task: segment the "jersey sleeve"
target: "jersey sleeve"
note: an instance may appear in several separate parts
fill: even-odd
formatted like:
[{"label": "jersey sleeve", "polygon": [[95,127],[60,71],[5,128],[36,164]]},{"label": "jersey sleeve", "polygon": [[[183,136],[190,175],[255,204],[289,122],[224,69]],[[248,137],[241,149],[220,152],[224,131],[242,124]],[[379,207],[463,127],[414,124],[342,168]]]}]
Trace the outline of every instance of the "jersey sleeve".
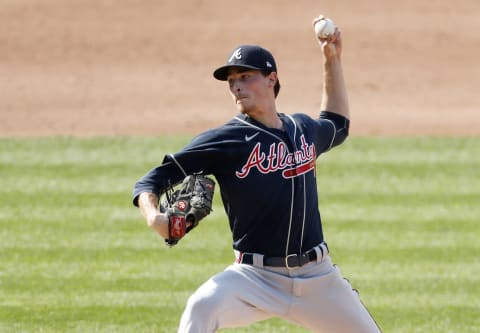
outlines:
[{"label": "jersey sleeve", "polygon": [[221,128],[208,131],[194,138],[184,149],[174,154],[167,155],[165,158],[176,166],[185,176],[193,173],[212,174],[222,173],[222,169],[228,164],[229,157],[235,154],[235,150],[230,147],[237,146],[240,140],[231,136],[226,128]]},{"label": "jersey sleeve", "polygon": [[210,130],[194,138],[189,144],[179,151],[175,153],[165,155],[162,164],[151,170],[135,183],[133,194],[133,204],[138,206],[138,196],[143,192],[151,192],[160,195],[166,191],[169,187],[177,185],[188,175],[199,173],[206,174],[204,175],[219,173],[218,167],[222,163],[217,163],[219,158],[224,158],[225,153],[221,154],[225,149],[225,145],[228,145],[228,141],[221,138],[215,130]]},{"label": "jersey sleeve", "polygon": [[182,172],[172,163],[165,158],[162,164],[154,168],[147,173],[139,180],[136,183],[133,190],[133,204],[138,207],[138,197],[141,193],[146,192],[155,193],[158,197],[167,189],[171,186],[174,186],[182,181],[184,177]]},{"label": "jersey sleeve", "polygon": [[317,145],[318,153],[326,152],[332,148],[339,145],[345,141],[349,134],[349,130],[350,120],[338,114],[331,112],[326,111],[322,111],[318,120],[316,121],[320,128],[317,131]]}]

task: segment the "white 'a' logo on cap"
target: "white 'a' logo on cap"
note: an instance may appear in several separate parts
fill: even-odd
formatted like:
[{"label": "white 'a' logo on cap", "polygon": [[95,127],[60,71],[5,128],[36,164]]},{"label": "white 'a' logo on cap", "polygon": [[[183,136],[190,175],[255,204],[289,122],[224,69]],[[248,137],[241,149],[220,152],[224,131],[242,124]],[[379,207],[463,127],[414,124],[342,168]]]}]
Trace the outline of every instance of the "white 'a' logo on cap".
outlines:
[{"label": "white 'a' logo on cap", "polygon": [[235,50],[231,56],[228,61],[229,63],[233,61],[234,58],[238,60],[242,59],[241,48],[237,48],[239,49]]},{"label": "white 'a' logo on cap", "polygon": [[268,61],[266,61],[266,66],[270,68],[273,67],[271,63]]}]

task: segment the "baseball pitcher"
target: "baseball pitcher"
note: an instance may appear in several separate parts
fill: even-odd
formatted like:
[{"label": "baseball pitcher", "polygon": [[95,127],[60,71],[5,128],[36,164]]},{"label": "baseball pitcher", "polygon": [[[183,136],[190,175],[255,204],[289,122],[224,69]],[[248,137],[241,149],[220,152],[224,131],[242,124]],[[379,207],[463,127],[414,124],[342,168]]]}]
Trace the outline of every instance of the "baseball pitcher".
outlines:
[{"label": "baseball pitcher", "polygon": [[[206,333],[229,327],[241,327],[273,317],[278,317],[316,332],[349,333],[371,333],[381,331],[349,283],[331,261],[329,249],[323,232],[317,197],[316,162],[320,155],[341,144],[348,137],[349,123],[349,108],[341,61],[342,35],[336,27],[330,35],[316,35],[323,57],[324,75],[320,114],[314,118],[302,113],[284,114],[277,110],[276,100],[280,87],[277,64],[271,53],[258,45],[239,45],[227,56],[227,63],[213,72],[214,78],[226,82],[238,114],[224,125],[200,134],[181,150],[165,156],[162,164],[151,170],[136,183],[133,192],[133,203],[139,207],[149,226],[171,245],[175,245],[209,213],[216,179],[232,234],[234,262],[223,271],[210,278],[191,295],[181,318],[178,332]],[[180,183],[182,189],[172,192],[168,189]],[[159,198],[166,192],[168,199],[159,205]]]}]

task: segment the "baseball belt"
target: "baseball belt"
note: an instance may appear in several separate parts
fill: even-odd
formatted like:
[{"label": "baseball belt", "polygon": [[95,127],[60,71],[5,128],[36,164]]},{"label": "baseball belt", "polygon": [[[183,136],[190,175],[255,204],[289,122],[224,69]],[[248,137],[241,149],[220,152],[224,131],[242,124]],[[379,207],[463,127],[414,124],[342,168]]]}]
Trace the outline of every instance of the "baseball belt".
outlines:
[{"label": "baseball belt", "polygon": [[265,266],[274,267],[284,267],[289,269],[303,266],[308,263],[314,261],[321,261],[325,255],[329,254],[328,245],[323,241],[322,243],[307,251],[302,254],[291,254],[285,257],[267,257],[261,254],[255,253],[246,253],[235,251],[236,263],[245,264],[261,267]]}]

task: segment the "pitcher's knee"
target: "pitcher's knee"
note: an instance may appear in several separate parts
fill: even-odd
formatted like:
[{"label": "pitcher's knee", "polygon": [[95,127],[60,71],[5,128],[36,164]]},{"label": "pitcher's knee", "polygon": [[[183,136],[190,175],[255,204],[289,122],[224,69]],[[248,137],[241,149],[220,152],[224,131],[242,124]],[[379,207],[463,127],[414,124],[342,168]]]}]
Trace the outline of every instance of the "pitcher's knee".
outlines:
[{"label": "pitcher's knee", "polygon": [[220,304],[221,298],[214,294],[210,294],[194,293],[188,300],[184,313],[184,315],[188,316],[193,321],[198,322],[210,323],[210,325],[215,326],[217,322],[217,315]]},{"label": "pitcher's knee", "polygon": [[[231,287],[233,280],[228,272],[223,272],[204,283],[195,293],[191,295],[187,302],[181,321],[181,328],[178,332],[196,332],[194,333],[214,332],[222,325],[225,309],[230,307],[235,300],[236,294],[235,289]],[[221,280],[229,278],[228,284]]]},{"label": "pitcher's knee", "polygon": [[201,328],[205,329],[198,332],[214,332],[218,327],[218,316],[219,312],[222,307],[221,303],[222,297],[219,295],[211,292],[206,294],[200,292],[200,289],[189,298],[182,317],[182,321],[190,323],[193,327]]}]

